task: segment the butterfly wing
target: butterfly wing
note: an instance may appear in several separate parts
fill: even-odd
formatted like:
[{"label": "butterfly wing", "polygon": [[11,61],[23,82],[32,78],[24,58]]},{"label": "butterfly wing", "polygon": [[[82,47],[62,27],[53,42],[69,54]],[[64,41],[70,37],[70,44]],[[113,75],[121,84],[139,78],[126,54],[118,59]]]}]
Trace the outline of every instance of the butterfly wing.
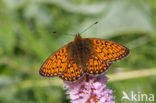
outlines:
[{"label": "butterfly wing", "polygon": [[60,49],[52,55],[44,62],[39,71],[39,74],[45,77],[52,77],[57,76],[62,74],[65,69],[66,65],[67,67],[68,56],[67,47],[68,49],[68,44],[66,45]]},{"label": "butterfly wing", "polygon": [[65,69],[65,70],[62,75],[59,76],[60,78],[66,81],[74,81],[78,79],[83,75],[83,71],[81,65],[77,64],[73,58],[71,56],[70,58]]},{"label": "butterfly wing", "polygon": [[108,71],[106,70],[110,67],[111,63],[108,63],[100,59],[96,54],[92,54],[92,56],[91,54],[87,62],[86,63],[86,73],[91,74],[95,74],[93,75],[97,74],[100,74],[106,72],[104,71]]},{"label": "butterfly wing", "polygon": [[129,52],[128,48],[127,48],[124,46],[118,43],[112,41],[99,39],[86,39],[89,40],[92,45],[92,48],[95,53],[100,58],[104,61],[108,63],[108,62],[110,63],[112,62],[117,61],[125,57],[129,54]]}]

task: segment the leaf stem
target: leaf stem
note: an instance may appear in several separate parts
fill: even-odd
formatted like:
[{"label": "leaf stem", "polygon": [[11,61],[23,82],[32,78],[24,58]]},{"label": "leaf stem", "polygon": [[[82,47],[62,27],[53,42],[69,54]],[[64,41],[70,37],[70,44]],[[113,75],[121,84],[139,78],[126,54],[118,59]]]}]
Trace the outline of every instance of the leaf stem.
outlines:
[{"label": "leaf stem", "polygon": [[[152,69],[145,69],[132,71],[124,72],[116,73],[107,75],[109,79],[108,81],[111,82],[124,80],[138,78],[144,77],[153,76],[155,75],[156,77],[156,68]],[[48,86],[59,86],[63,85],[63,82],[58,78],[54,78],[56,79],[49,79],[36,81],[35,79],[35,81],[29,80],[24,81],[19,84],[20,87],[25,88],[29,88],[35,85],[35,86],[39,86],[43,87]]]}]

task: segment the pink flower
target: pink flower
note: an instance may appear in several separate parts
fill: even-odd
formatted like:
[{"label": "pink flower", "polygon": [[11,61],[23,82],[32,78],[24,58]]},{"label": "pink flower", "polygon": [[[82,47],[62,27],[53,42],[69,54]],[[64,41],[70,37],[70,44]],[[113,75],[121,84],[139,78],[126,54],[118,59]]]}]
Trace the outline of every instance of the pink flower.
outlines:
[{"label": "pink flower", "polygon": [[107,81],[107,77],[106,79],[105,75],[94,76],[86,74],[83,77],[78,80],[74,82],[72,82],[64,81],[65,87],[66,91],[67,89],[67,94],[69,94],[69,99],[71,99],[71,102],[74,103],[115,103],[114,100],[114,99],[113,95],[112,90],[110,90],[107,86],[106,88]]}]

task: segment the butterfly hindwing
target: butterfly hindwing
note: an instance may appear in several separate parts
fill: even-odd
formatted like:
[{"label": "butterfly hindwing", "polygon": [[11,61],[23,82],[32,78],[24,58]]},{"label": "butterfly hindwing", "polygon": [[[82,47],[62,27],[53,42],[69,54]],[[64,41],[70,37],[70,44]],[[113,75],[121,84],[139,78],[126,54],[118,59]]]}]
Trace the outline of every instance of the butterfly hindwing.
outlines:
[{"label": "butterfly hindwing", "polygon": [[92,48],[94,52],[95,50],[95,54],[96,53],[98,57],[100,57],[103,61],[111,63],[112,62],[117,61],[125,57],[129,54],[129,52],[128,48],[127,48],[124,46],[118,43],[112,41],[99,39],[89,39],[92,44]]},{"label": "butterfly hindwing", "polygon": [[51,77],[61,75],[63,71],[64,71],[67,64],[68,54],[67,49],[67,45],[64,46],[64,47],[60,49],[55,53],[52,55],[44,62],[39,71],[39,74],[46,77]]},{"label": "butterfly hindwing", "polygon": [[71,58],[67,60],[69,60],[65,69],[65,70],[61,76],[60,74],[60,78],[66,81],[74,81],[78,79],[83,75],[83,71],[81,66],[77,64],[73,58],[71,56]]},{"label": "butterfly hindwing", "polygon": [[105,70],[106,72],[109,67],[110,67],[111,63],[108,63],[103,61],[97,56],[95,55],[97,54],[93,54],[91,55],[90,56],[90,57],[86,63],[86,72],[89,74],[95,74],[93,75],[97,74],[101,74],[105,72]]}]

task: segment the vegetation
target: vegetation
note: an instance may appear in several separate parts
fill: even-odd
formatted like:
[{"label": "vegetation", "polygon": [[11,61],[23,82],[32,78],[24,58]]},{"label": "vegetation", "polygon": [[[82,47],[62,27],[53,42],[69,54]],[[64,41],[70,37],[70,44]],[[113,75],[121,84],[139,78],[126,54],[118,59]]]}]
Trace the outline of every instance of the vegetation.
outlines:
[{"label": "vegetation", "polygon": [[[125,45],[130,49],[131,53],[128,58],[116,63],[114,63],[107,73],[110,78],[110,82],[108,84],[114,91],[115,99],[116,103],[131,103],[130,101],[126,100],[121,101],[123,91],[130,93],[131,91],[149,94],[154,94],[156,90],[156,62],[156,21],[156,0],[92,0],[17,0],[0,0],[0,103],[69,103],[67,96],[62,88],[63,86],[63,81],[58,78],[48,78],[48,79],[41,77],[38,73],[40,67],[45,59],[63,45],[73,40],[76,33],[81,31],[96,21],[100,22],[84,33],[83,32],[82,37],[93,37],[107,39],[115,41]],[[118,72],[122,72],[121,75],[117,75]]]}]

